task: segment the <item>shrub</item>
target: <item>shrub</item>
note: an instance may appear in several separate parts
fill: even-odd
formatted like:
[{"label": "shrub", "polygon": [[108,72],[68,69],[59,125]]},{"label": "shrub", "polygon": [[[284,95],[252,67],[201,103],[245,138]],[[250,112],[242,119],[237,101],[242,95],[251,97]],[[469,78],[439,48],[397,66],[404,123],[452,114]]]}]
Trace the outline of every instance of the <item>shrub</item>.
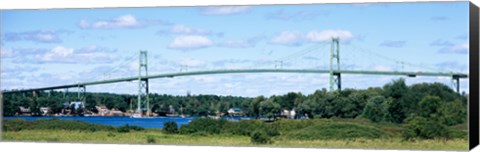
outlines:
[{"label": "shrub", "polygon": [[129,129],[136,131],[142,131],[145,129],[143,127],[137,126],[129,126],[128,125]]},{"label": "shrub", "polygon": [[250,139],[251,137],[251,142],[255,144],[264,144],[271,143],[271,137],[267,135],[267,133],[263,130],[258,130],[256,131],[255,131],[251,134]]},{"label": "shrub", "polygon": [[191,121],[189,124],[181,126],[180,129],[180,133],[185,134],[190,134],[195,132],[199,132],[201,131],[205,132],[209,134],[220,134],[225,124],[229,123],[229,122],[223,119],[215,120],[217,119],[205,118],[199,118]]},{"label": "shrub", "polygon": [[327,122],[323,124],[319,124],[295,131],[291,131],[291,132],[287,134],[288,137],[301,140],[328,140],[332,139],[336,140],[347,139],[363,138],[372,139],[379,138],[390,135],[379,129],[373,127],[362,125],[350,123]]},{"label": "shrub", "polygon": [[107,134],[107,137],[115,137],[116,135],[114,133],[110,132]]},{"label": "shrub", "polygon": [[165,133],[169,133],[173,134],[178,133],[178,127],[176,122],[171,121],[169,122],[164,122],[163,130]]},{"label": "shrub", "polygon": [[415,116],[407,121],[407,124],[404,125],[404,129],[402,134],[405,141],[406,140],[411,140],[416,138],[427,139],[442,138],[446,139],[450,139],[451,138],[451,134],[450,132],[445,125],[437,121],[419,116]]},{"label": "shrub", "polygon": [[130,132],[130,130],[139,131],[145,130],[144,129],[143,127],[135,126],[131,126],[127,124],[126,125],[118,127],[117,130],[117,132],[124,133]]},{"label": "shrub", "polygon": [[378,122],[382,121],[386,112],[386,107],[384,103],[384,102],[386,99],[382,96],[377,96],[370,98],[364,108],[362,116],[369,119],[373,122]]},{"label": "shrub", "polygon": [[90,123],[81,121],[71,120],[49,119],[30,120],[16,119],[7,119],[3,121],[3,128],[5,131],[9,131],[32,130],[78,130],[83,131],[85,130],[94,132],[97,131],[107,131],[114,130],[115,128],[111,126]]},{"label": "shrub", "polygon": [[147,138],[147,143],[156,143],[156,138],[155,140],[154,136],[148,135]]},{"label": "shrub", "polygon": [[190,135],[194,136],[208,136],[208,133],[201,131],[199,132],[195,132]]},{"label": "shrub", "polygon": [[117,132],[122,133],[126,133],[130,132],[130,130],[128,126],[128,124],[124,126],[122,126],[117,128]]}]

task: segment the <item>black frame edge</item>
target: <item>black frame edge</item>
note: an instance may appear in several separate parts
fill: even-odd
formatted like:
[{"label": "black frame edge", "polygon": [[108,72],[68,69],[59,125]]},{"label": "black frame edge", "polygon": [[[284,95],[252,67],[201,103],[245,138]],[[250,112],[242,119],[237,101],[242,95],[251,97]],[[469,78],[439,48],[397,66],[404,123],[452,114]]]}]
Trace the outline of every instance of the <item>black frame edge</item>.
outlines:
[{"label": "black frame edge", "polygon": [[469,121],[468,126],[469,124],[469,151],[476,147],[479,143],[479,83],[479,13],[479,9],[476,5],[469,1],[469,54],[470,52],[469,61],[469,87],[470,85],[469,92],[469,103],[468,101],[469,112],[468,116]]}]

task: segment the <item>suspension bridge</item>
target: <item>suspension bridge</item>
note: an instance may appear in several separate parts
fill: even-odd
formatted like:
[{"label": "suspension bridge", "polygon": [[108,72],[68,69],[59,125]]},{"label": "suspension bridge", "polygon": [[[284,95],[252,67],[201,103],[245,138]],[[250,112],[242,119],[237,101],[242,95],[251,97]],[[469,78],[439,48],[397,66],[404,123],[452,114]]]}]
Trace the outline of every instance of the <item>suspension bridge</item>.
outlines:
[{"label": "suspension bridge", "polygon": [[[147,60],[147,51],[140,51],[138,76],[94,81],[88,82],[84,82],[62,85],[38,88],[6,90],[2,92],[3,94],[32,92],[33,93],[41,91],[49,91],[61,89],[76,88],[78,89],[78,101],[85,101],[85,94],[87,86],[125,82],[138,81],[137,113],[142,113],[146,112],[146,115],[150,115],[151,111],[149,103],[149,79],[170,78],[188,76],[221,74],[244,73],[302,73],[325,74],[329,74],[329,91],[342,90],[342,75],[388,75],[414,77],[420,76],[437,77],[448,77],[452,79],[454,90],[460,93],[460,79],[464,78],[468,78],[468,74],[457,72],[428,72],[388,71],[379,71],[357,70],[342,70],[340,64],[340,49],[339,38],[332,38],[329,59],[330,57],[330,68],[325,70],[313,69],[290,69],[276,68],[254,69],[238,69],[204,70],[185,72],[166,73],[162,74],[148,75]],[[394,61],[402,63],[403,67],[403,61]],[[283,64],[283,60],[279,62]]]}]

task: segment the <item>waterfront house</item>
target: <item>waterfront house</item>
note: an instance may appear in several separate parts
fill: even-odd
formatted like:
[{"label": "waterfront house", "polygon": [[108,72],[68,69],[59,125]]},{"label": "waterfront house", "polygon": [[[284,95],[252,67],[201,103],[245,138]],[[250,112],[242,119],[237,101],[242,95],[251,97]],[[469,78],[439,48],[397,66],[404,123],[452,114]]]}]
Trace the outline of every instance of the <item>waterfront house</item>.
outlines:
[{"label": "waterfront house", "polygon": [[227,111],[229,115],[234,116],[239,116],[243,115],[243,111],[239,108],[231,108]]},{"label": "waterfront house", "polygon": [[109,116],[124,116],[123,112],[117,109],[114,109],[110,110],[110,112],[106,115]]},{"label": "waterfront house", "polygon": [[50,110],[50,108],[48,107],[40,107],[41,114],[42,116],[46,116]]},{"label": "waterfront house", "polygon": [[98,112],[98,115],[103,116],[105,116],[109,114],[110,112],[111,111],[104,106],[95,106]]},{"label": "waterfront house", "polygon": [[290,111],[286,109],[285,109],[281,112],[280,117],[291,119],[295,119],[296,112],[294,111],[296,110],[292,110]]},{"label": "waterfront house", "polygon": [[84,102],[80,101],[73,101],[75,102],[71,102],[69,106],[72,107],[73,107],[73,109],[85,108],[84,107]]},{"label": "waterfront house", "polygon": [[26,116],[30,116],[31,115],[31,111],[30,108],[26,108],[22,106],[20,106],[19,109],[19,115]]}]

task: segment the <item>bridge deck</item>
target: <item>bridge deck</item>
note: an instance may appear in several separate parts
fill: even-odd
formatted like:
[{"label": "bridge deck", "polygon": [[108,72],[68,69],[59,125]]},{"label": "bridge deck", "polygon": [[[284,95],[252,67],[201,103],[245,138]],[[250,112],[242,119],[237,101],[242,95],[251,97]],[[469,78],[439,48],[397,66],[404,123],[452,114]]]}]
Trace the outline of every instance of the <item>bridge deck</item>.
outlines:
[{"label": "bridge deck", "polygon": [[[297,69],[234,69],[230,70],[215,70],[203,71],[181,72],[175,73],[161,74],[145,76],[140,79],[168,78],[184,76],[205,75],[219,74],[240,73],[308,73],[327,74],[331,72],[328,70],[319,70]],[[423,76],[446,77],[467,78],[469,74],[457,73],[448,73],[426,72],[407,72],[391,71],[393,72],[385,71],[365,71],[343,70],[339,70],[341,71],[334,70],[333,73],[338,74],[352,74],[375,75],[396,75],[414,77],[419,76]],[[138,77],[128,77],[126,78],[122,78],[81,83],[48,87],[36,88],[29,89],[13,90],[5,91],[2,93],[28,92],[33,91],[51,90],[77,87],[84,86],[96,85],[114,83],[130,81],[134,81],[139,79]]]}]

